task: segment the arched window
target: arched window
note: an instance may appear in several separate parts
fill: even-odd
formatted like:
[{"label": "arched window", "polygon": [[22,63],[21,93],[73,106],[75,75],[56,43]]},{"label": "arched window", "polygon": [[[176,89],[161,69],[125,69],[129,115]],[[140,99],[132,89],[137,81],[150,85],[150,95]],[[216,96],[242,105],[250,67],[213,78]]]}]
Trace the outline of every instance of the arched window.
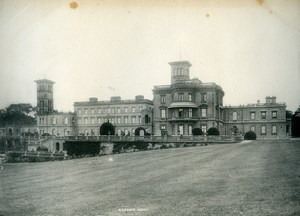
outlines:
[{"label": "arched window", "polygon": [[54,116],[52,119],[52,124],[56,124],[57,122],[56,118]]},{"label": "arched window", "polygon": [[237,112],[233,112],[232,117],[233,121],[237,121]]}]

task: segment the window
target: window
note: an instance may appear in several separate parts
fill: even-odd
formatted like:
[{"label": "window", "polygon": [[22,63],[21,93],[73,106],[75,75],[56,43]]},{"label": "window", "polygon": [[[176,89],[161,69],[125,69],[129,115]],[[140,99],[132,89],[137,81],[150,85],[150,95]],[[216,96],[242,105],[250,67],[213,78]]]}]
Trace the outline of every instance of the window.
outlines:
[{"label": "window", "polygon": [[128,124],[128,117],[126,117],[128,116],[124,117],[124,123],[127,124]]},{"label": "window", "polygon": [[266,119],[266,113],[267,112],[263,111],[261,113],[261,119]]},{"label": "window", "polygon": [[101,111],[101,108],[98,108],[98,112],[100,115]]},{"label": "window", "polygon": [[207,100],[207,93],[202,93],[201,96],[201,102],[206,102]]},{"label": "window", "polygon": [[107,108],[104,108],[103,111],[103,113],[107,113]]},{"label": "window", "polygon": [[142,119],[141,116],[138,116],[139,122],[140,125],[142,123]]},{"label": "window", "polygon": [[95,123],[95,119],[93,118],[91,118],[91,123],[94,124]]},{"label": "window", "polygon": [[183,125],[179,125],[178,131],[178,135],[183,135],[184,133],[184,126]]},{"label": "window", "polygon": [[206,108],[202,108],[201,111],[201,117],[205,118],[207,115],[207,109]]},{"label": "window", "polygon": [[94,112],[94,108],[93,109],[92,107],[91,112],[93,115],[95,111]]},{"label": "window", "polygon": [[114,113],[115,112],[115,108],[113,108],[115,107],[111,108],[111,113]]},{"label": "window", "polygon": [[68,124],[69,123],[69,119],[66,117],[64,120],[64,124]]},{"label": "window", "polygon": [[122,112],[120,111],[120,107],[117,107],[117,113],[118,113]]},{"label": "window", "polygon": [[117,123],[120,124],[121,122],[121,117],[117,117]]},{"label": "window", "polygon": [[205,133],[206,133],[207,129],[207,126],[206,125],[202,125],[201,128],[202,132]]},{"label": "window", "polygon": [[191,135],[192,135],[192,126],[190,124],[188,127],[188,134]]},{"label": "window", "polygon": [[52,124],[57,124],[57,123],[55,116],[52,120]]},{"label": "window", "polygon": [[262,126],[261,127],[261,134],[266,134],[266,126],[264,125]]},{"label": "window", "polygon": [[78,109],[78,114],[82,114],[82,113],[81,109]]},{"label": "window", "polygon": [[272,126],[272,134],[277,134],[277,126],[273,125],[275,126]]},{"label": "window", "polygon": [[78,123],[81,124],[82,122],[81,118],[78,118]]},{"label": "window", "polygon": [[139,112],[142,112],[143,108],[141,107],[139,107]]},{"label": "window", "polygon": [[165,109],[161,109],[161,118],[166,118],[166,110]]},{"label": "window", "polygon": [[161,102],[162,104],[166,103],[166,96],[165,95],[161,95]]},{"label": "window", "polygon": [[128,108],[126,106],[124,109],[125,114],[126,113],[128,112]]},{"label": "window", "polygon": [[237,112],[233,112],[232,117],[233,121],[237,121]]},{"label": "window", "polygon": [[135,124],[136,122],[136,118],[137,117],[133,116],[131,118],[131,123]]},{"label": "window", "polygon": [[88,124],[88,118],[84,118],[84,123],[87,124]]},{"label": "window", "polygon": [[161,130],[166,130],[166,125],[161,125]]},{"label": "window", "polygon": [[109,113],[111,113],[111,108],[108,108],[107,111]]},{"label": "window", "polygon": [[178,113],[180,118],[184,117],[183,109],[179,109],[179,112]]},{"label": "window", "polygon": [[275,119],[277,118],[277,111],[272,111],[272,118]]},{"label": "window", "polygon": [[250,118],[251,120],[255,120],[255,112],[250,112]]},{"label": "window", "polygon": [[135,107],[132,107],[132,113],[135,113]]},{"label": "window", "polygon": [[88,109],[83,110],[85,111],[85,114],[88,114]]},{"label": "window", "polygon": [[184,94],[178,94],[178,101],[183,101],[184,99]]},{"label": "window", "polygon": [[193,113],[192,109],[189,109],[188,111],[188,115],[190,118],[193,117]]},{"label": "window", "polygon": [[98,124],[101,124],[101,118],[98,118]]},{"label": "window", "polygon": [[251,131],[255,132],[255,126],[251,126],[250,129]]}]

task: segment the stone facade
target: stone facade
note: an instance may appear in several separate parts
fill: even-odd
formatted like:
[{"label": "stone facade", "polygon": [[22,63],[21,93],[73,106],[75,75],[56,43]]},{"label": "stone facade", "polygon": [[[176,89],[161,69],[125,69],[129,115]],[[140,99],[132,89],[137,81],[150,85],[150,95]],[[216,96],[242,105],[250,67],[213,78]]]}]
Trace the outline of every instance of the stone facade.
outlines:
[{"label": "stone facade", "polygon": [[204,132],[211,127],[215,127],[222,131],[223,131],[223,100],[224,92],[220,86],[214,83],[202,83],[198,78],[190,79],[189,76],[189,69],[191,65],[188,61],[181,61],[177,62],[168,63],[171,65],[171,85],[166,85],[154,86],[153,92],[154,98],[153,102],[154,104],[154,129],[155,135],[192,135],[192,128],[201,128]]},{"label": "stone facade", "polygon": [[243,134],[251,130],[255,132],[258,138],[283,138],[287,136],[286,125],[286,105],[283,103],[276,103],[276,97],[267,97],[265,103],[260,103],[258,100],[258,103],[238,106],[232,106],[224,108],[225,134],[232,134],[235,130]]},{"label": "stone facade", "polygon": [[114,125],[116,134],[121,135],[132,135],[137,127],[141,127],[145,128],[148,133],[152,134],[152,122],[153,102],[150,100],[144,99],[144,97],[140,95],[131,100],[121,100],[121,97],[117,96],[113,97],[107,101],[98,101],[97,98],[90,98],[89,101],[81,102],[74,102],[74,110],[76,114],[77,118],[77,135],[100,135],[100,127],[103,123],[108,121]]}]

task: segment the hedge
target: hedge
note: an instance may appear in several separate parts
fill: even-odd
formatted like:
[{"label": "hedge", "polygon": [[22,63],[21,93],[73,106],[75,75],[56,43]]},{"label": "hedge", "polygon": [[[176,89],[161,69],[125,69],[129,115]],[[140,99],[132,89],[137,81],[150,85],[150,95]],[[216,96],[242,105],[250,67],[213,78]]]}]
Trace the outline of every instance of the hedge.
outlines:
[{"label": "hedge", "polygon": [[72,156],[72,155],[76,156],[89,155],[95,156],[99,154],[100,152],[100,145],[102,145],[98,142],[87,142],[81,141],[83,142],[73,141],[66,141],[66,143],[64,143],[64,149],[66,150],[68,155]]},{"label": "hedge", "polygon": [[257,136],[255,132],[253,131],[250,131],[246,132],[244,136],[244,140],[256,140]]}]

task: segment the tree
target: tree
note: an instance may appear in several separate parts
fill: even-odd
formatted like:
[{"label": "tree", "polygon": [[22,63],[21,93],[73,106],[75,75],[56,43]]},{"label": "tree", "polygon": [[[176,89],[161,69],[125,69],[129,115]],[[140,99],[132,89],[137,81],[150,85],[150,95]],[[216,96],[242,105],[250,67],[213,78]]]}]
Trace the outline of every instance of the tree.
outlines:
[{"label": "tree", "polygon": [[300,108],[298,108],[292,116],[292,136],[295,137],[300,137]]},{"label": "tree", "polygon": [[255,132],[253,131],[249,131],[245,133],[244,138],[246,140],[256,140],[257,136]]},{"label": "tree", "polygon": [[286,119],[291,119],[293,115],[293,112],[289,110],[286,110]]},{"label": "tree", "polygon": [[202,130],[199,128],[195,128],[192,130],[192,134],[195,136],[203,135],[204,134]]},{"label": "tree", "polygon": [[0,110],[0,121],[2,125],[10,125],[14,124],[25,125],[32,125],[36,124],[36,107],[34,107],[30,104],[22,103],[18,104],[12,104],[4,109]]},{"label": "tree", "polygon": [[143,127],[139,127],[135,129],[135,136],[140,136],[140,131],[144,131],[144,135],[146,135],[146,131]]},{"label": "tree", "polygon": [[231,130],[234,135],[236,136],[238,134],[239,130],[238,130],[237,126],[233,126]]},{"label": "tree", "polygon": [[108,122],[103,123],[100,128],[100,135],[114,135],[115,133],[115,129],[113,125],[108,121]]},{"label": "tree", "polygon": [[220,133],[218,129],[214,127],[212,127],[208,129],[207,132],[208,135],[213,135],[218,136]]}]

